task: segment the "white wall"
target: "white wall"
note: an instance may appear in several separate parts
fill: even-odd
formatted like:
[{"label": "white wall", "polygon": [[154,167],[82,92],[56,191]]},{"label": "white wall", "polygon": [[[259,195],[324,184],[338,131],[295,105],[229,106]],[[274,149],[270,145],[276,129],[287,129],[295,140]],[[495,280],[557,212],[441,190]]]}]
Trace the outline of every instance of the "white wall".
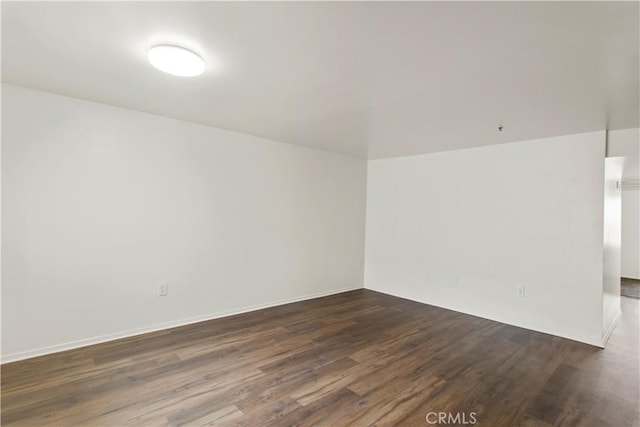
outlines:
[{"label": "white wall", "polygon": [[640,155],[640,128],[632,128],[627,129],[608,131],[607,142],[607,157],[634,156]]},{"label": "white wall", "polygon": [[622,176],[623,158],[605,158],[604,191],[604,213],[603,230],[604,234],[603,272],[603,292],[602,301],[603,305],[602,322],[603,340],[606,341],[611,332],[620,313],[621,242],[621,193],[619,186]]},{"label": "white wall", "polygon": [[631,278],[640,280],[640,191],[636,190],[626,190],[622,192],[622,269],[621,273],[622,277]]},{"label": "white wall", "polygon": [[[2,107],[2,357],[6,361],[167,326],[286,301],[362,287],[363,276],[366,161],[236,133],[3,84]],[[168,297],[156,297],[157,286],[164,281],[170,285]]]},{"label": "white wall", "polygon": [[[422,302],[598,345],[602,344],[603,215],[605,132],[589,133],[393,159],[370,161],[368,167],[365,287]],[[518,286],[525,286],[525,298],[517,295]]]}]

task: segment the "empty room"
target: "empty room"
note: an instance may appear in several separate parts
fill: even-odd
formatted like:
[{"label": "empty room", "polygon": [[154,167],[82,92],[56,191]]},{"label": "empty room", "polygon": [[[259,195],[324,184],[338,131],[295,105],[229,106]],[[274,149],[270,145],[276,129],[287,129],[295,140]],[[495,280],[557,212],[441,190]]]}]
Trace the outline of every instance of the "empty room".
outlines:
[{"label": "empty room", "polygon": [[1,1],[1,425],[6,426],[486,426],[640,427],[640,1],[502,2],[298,1],[153,1],[39,2]]}]

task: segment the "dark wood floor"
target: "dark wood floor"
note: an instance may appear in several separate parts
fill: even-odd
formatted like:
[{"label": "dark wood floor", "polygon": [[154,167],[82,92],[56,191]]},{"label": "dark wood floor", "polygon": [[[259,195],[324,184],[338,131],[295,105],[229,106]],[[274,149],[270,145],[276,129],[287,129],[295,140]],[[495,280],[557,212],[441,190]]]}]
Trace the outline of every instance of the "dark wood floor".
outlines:
[{"label": "dark wood floor", "polygon": [[361,290],[192,325],[4,365],[2,369],[2,425],[146,425],[287,426],[292,425],[359,426],[380,425],[425,426],[428,412],[465,413],[467,422],[471,421],[471,411],[482,426],[639,426],[639,301],[623,297],[623,315],[605,351],[583,344],[365,290]]},{"label": "dark wood floor", "polygon": [[622,296],[626,296],[632,298],[640,299],[640,280],[636,279],[626,278],[622,277],[621,280],[621,292]]}]

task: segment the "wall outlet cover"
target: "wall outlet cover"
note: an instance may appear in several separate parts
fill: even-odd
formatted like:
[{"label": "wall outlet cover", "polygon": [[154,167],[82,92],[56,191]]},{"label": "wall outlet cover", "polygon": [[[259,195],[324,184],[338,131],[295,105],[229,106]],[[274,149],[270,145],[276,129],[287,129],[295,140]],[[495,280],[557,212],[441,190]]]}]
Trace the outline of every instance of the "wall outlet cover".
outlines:
[{"label": "wall outlet cover", "polygon": [[160,284],[158,288],[158,296],[167,296],[168,294],[168,284],[164,283],[162,284]]}]

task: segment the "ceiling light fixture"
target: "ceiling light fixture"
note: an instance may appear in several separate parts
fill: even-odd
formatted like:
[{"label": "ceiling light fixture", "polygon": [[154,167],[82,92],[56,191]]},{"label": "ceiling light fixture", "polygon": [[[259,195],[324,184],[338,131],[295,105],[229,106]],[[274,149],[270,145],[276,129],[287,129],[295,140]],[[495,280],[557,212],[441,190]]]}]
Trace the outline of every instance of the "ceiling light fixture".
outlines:
[{"label": "ceiling light fixture", "polygon": [[158,45],[151,48],[148,52],[148,60],[154,67],[166,73],[178,76],[196,76],[202,74],[205,68],[205,62],[199,55],[187,49],[178,46],[170,45]]}]

